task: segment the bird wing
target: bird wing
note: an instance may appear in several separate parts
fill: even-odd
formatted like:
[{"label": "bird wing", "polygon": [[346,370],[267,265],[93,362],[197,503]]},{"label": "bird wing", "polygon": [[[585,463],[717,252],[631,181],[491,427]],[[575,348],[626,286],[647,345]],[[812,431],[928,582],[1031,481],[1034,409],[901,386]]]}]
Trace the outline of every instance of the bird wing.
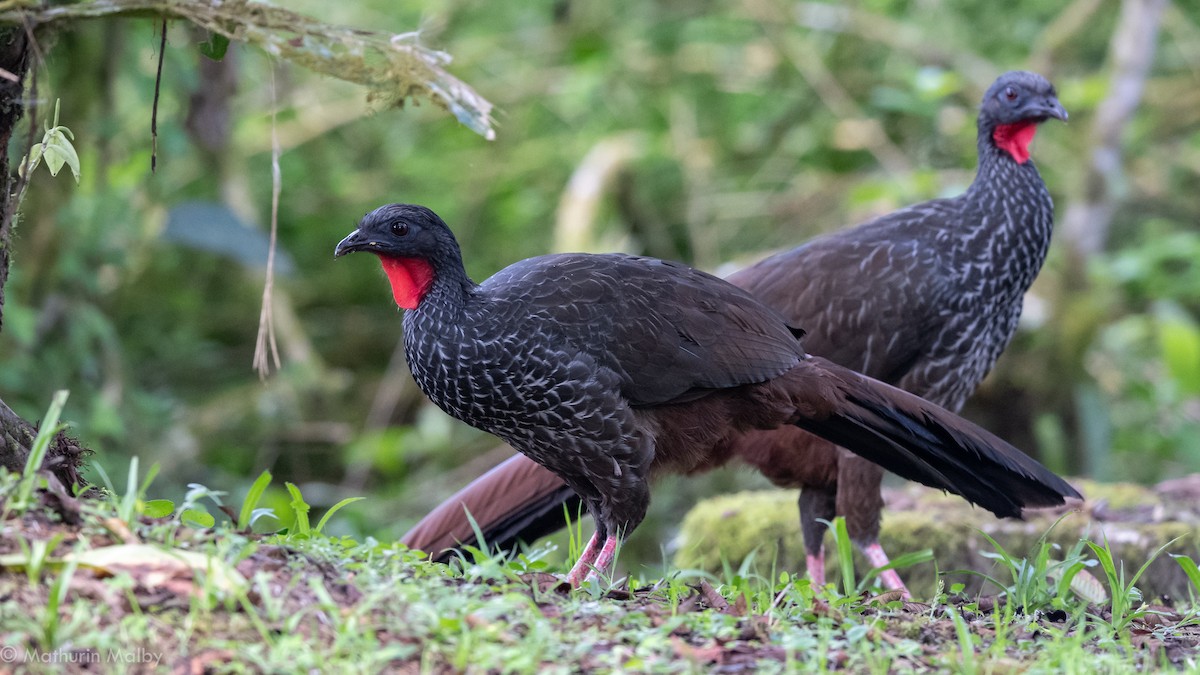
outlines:
[{"label": "bird wing", "polygon": [[[797,364],[805,355],[794,334],[781,315],[725,281],[679,263],[622,254],[560,254],[524,260],[498,273],[481,285],[481,290],[513,301],[506,311],[525,315],[534,328],[587,353],[620,376],[622,396],[635,406],[675,403],[703,396],[707,391],[770,380]],[[522,289],[514,298],[513,288]]]},{"label": "bird wing", "polygon": [[935,222],[951,220],[946,211],[954,209],[953,200],[935,200],[885,216],[855,228],[828,235],[771,257],[731,275],[728,279],[783,315],[790,322],[805,330],[805,350],[886,382],[896,383],[920,360],[931,336],[945,319],[940,310],[948,305],[943,299],[955,289],[950,269],[940,260],[932,240],[941,232]]}]

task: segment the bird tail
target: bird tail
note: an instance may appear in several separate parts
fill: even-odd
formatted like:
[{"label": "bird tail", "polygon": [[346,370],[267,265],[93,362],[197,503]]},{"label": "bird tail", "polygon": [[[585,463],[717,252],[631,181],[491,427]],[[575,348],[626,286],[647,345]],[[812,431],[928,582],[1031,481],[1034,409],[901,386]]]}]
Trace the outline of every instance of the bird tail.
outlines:
[{"label": "bird tail", "polygon": [[[793,424],[845,448],[907,479],[957,494],[1001,517],[1020,517],[1023,508],[1059,506],[1069,498],[1082,498],[1076,490],[1039,463],[987,431],[919,397],[815,357],[797,369],[793,396],[803,412]],[[427,551],[439,562],[446,562],[465,546],[478,546],[472,518],[489,548],[511,551],[519,541],[530,542],[565,527],[568,513],[579,513],[580,500],[556,475],[518,453],[466,486],[428,514],[400,540],[411,548]]]},{"label": "bird tail", "polygon": [[[924,399],[814,356],[805,362],[810,367],[795,369],[801,372],[794,393],[801,416],[793,424],[833,442],[902,477],[959,495],[1001,517],[1021,518],[1022,508],[1064,505],[1067,498],[1082,499],[1081,495],[1060,477],[1009,444],[976,425]],[[811,377],[820,377],[821,385],[814,386]]]},{"label": "bird tail", "polygon": [[488,548],[504,550],[514,549],[519,541],[530,542],[561,529],[567,524],[567,513],[579,513],[580,499],[557,476],[518,453],[478,478],[435,508],[400,539],[411,548],[429,552],[435,561],[446,562],[465,546],[480,546],[471,522],[473,518]]}]

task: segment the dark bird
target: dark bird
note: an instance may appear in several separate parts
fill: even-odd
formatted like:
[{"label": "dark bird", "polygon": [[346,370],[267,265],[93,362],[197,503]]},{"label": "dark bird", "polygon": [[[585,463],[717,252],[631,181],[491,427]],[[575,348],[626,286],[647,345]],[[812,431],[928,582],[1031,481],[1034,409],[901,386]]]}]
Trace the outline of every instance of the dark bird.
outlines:
[{"label": "dark bird", "polygon": [[403,321],[405,355],[416,383],[428,397],[450,415],[495,435],[560,477],[583,501],[596,522],[596,531],[566,579],[576,585],[592,572],[609,569],[619,542],[642,521],[650,500],[650,480],[663,472],[685,473],[727,461],[741,434],[793,424],[846,448],[906,478],[956,493],[1002,517],[1019,517],[1023,508],[1058,505],[1079,494],[1059,477],[992,434],[920,398],[803,352],[795,328],[744,290],[683,264],[620,254],[564,254],[535,257],[515,263],[478,285],[467,276],[456,239],[440,217],[424,207],[394,203],[374,210],[336,248],[335,255],[367,250],[379,256],[398,305],[406,310]]},{"label": "dark bird", "polygon": [[[1009,72],[997,79],[985,94],[978,118],[979,166],[976,179],[964,195],[918,204],[811,242],[741,270],[727,279],[805,330],[804,346],[809,352],[911,392],[952,411],[958,411],[1014,335],[1023,297],[1045,260],[1051,235],[1053,210],[1049,195],[1027,150],[1039,122],[1068,118],[1049,82],[1033,72]],[[879,543],[882,468],[802,431],[786,426],[776,430],[746,432],[731,442],[732,455],[754,466],[779,486],[801,488],[800,511],[810,576],[819,584],[824,581],[823,520],[844,515],[850,536],[875,567],[889,563]],[[469,485],[433,511],[402,539],[405,543],[442,557],[461,542],[474,543],[474,535],[462,508],[467,507],[491,545],[509,546],[517,540],[531,541],[564,525],[564,503],[574,499],[569,487],[519,454]],[[881,577],[887,587],[904,589],[898,575],[889,569]]]}]

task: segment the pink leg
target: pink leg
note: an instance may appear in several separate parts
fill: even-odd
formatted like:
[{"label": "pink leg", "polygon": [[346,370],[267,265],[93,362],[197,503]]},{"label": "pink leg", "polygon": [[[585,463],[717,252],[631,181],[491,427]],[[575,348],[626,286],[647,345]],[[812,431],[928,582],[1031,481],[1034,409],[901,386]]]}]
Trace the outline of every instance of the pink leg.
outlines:
[{"label": "pink leg", "polygon": [[619,542],[618,538],[610,535],[606,540],[603,547],[600,551],[593,564],[593,568],[586,577],[588,579],[596,579],[598,575],[609,571],[614,561],[616,549]]},{"label": "pink leg", "polygon": [[806,564],[807,572],[813,586],[822,588],[825,584],[825,550],[823,544],[819,549],[817,555],[806,555]]},{"label": "pink leg", "polygon": [[[875,542],[862,548],[862,552],[872,566],[876,568],[888,565],[890,561],[879,543]],[[886,588],[890,590],[900,590],[906,600],[912,596],[894,569],[890,569],[880,573],[880,578]]]},{"label": "pink leg", "polygon": [[602,553],[597,533],[593,533],[579,559],[567,575],[567,582],[573,587],[578,587],[584,579],[591,571],[593,566],[597,566],[597,556]]}]

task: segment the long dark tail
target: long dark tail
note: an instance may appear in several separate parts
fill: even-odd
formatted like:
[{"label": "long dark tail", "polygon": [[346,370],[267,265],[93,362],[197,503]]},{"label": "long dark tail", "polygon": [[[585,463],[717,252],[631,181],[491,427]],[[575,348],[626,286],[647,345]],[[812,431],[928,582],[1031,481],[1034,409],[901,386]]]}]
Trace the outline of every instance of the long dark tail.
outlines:
[{"label": "long dark tail", "polygon": [[446,562],[463,546],[480,546],[466,514],[469,510],[488,546],[494,549],[511,550],[521,541],[530,543],[565,526],[567,513],[576,514],[580,511],[580,499],[557,476],[519,453],[478,478],[435,508],[400,539],[411,548],[429,552],[435,561]]},{"label": "long dark tail", "polygon": [[[796,399],[809,402],[809,413],[795,425],[834,442],[907,479],[957,494],[1001,517],[1020,517],[1023,508],[1059,506],[1068,498],[1081,498],[1078,492],[1054,473],[991,433],[919,397],[815,357],[797,380]],[[520,541],[531,542],[566,526],[566,513],[579,513],[579,499],[558,477],[518,453],[477,479],[434,509],[400,540],[410,547],[430,552],[435,560],[446,562],[462,546],[479,545],[465,512],[469,510],[489,546],[508,551]]]},{"label": "long dark tail", "polygon": [[1067,498],[1081,498],[1080,494],[1060,477],[998,437],[952,413],[914,395],[814,356],[808,362],[813,372],[802,375],[795,394],[802,412],[795,425],[833,442],[907,479],[957,494],[1001,517],[1020,517],[1023,508],[1062,505]]}]

